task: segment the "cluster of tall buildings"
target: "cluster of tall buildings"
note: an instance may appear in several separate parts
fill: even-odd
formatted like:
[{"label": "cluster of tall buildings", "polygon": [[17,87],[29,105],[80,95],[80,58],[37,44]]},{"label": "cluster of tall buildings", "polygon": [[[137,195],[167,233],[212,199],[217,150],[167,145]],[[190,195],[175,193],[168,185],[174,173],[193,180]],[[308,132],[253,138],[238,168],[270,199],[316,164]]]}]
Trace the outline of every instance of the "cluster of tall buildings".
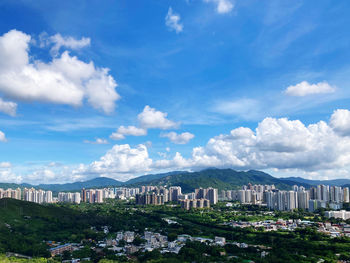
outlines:
[{"label": "cluster of tall buildings", "polygon": [[3,198],[11,198],[21,200],[21,189],[19,188],[15,189],[11,189],[11,188],[5,190],[1,188],[0,189],[0,199]]},{"label": "cluster of tall buildings", "polygon": [[278,191],[269,191],[265,193],[264,194],[266,204],[269,209],[283,211],[289,210],[293,210],[298,208],[307,209],[309,208],[308,204],[309,200],[309,195],[307,191],[282,191],[276,190]]},{"label": "cluster of tall buildings", "polygon": [[218,203],[218,189],[212,188],[203,188],[195,189],[195,193],[183,194],[180,186],[174,186],[167,188],[163,187],[149,186],[144,186],[140,188],[140,193],[136,194],[136,204],[143,205],[161,205],[167,202],[179,202],[182,208],[188,210],[192,208],[208,208],[212,205]]},{"label": "cluster of tall buildings", "polygon": [[118,187],[119,188],[114,188],[115,197],[119,199],[127,199],[135,196],[140,193],[140,188],[134,188]]},{"label": "cluster of tall buildings", "polygon": [[264,193],[269,191],[273,191],[276,189],[274,185],[255,185],[250,184],[242,186],[242,189],[238,190],[222,190],[220,195],[220,199],[223,200],[231,200],[235,201],[236,200],[244,204],[258,204],[263,202],[264,197]]},{"label": "cluster of tall buildings", "polygon": [[136,204],[149,205],[147,204],[156,205],[161,205],[167,202],[176,201],[180,200],[182,196],[182,194],[181,187],[177,186],[173,186],[168,188],[163,187],[151,186],[142,186],[141,189],[140,193],[136,194]]},{"label": "cluster of tall buildings", "polygon": [[81,192],[81,200],[82,202],[95,203],[103,203],[105,198],[115,198],[115,190],[112,188],[105,188],[103,189],[82,189]]},{"label": "cluster of tall buildings", "polygon": [[[310,199],[322,201],[327,202],[341,203],[343,202],[348,203],[349,201],[349,190],[348,186],[343,188],[338,186],[318,185],[317,187],[313,187],[309,189],[310,195]],[[294,186],[295,190],[299,188],[296,186]]]},{"label": "cluster of tall buildings", "polygon": [[163,205],[165,202],[165,195],[161,194],[157,194],[154,192],[151,193],[139,194],[136,195],[136,204],[149,205],[149,204],[154,205]]},{"label": "cluster of tall buildings", "polygon": [[343,203],[349,203],[349,188],[344,188],[337,186],[319,185],[306,190],[305,187],[294,185],[292,191],[284,191],[276,189],[274,185],[253,185],[249,184],[248,186],[243,186],[241,190],[236,190],[222,191],[220,198],[223,200],[237,200],[244,204],[266,204],[267,207],[273,210],[279,210],[281,211],[299,209],[297,208],[306,209],[312,212],[319,208],[324,208],[329,207],[333,209],[340,209]]},{"label": "cluster of tall buildings", "polygon": [[210,204],[212,205],[217,203],[218,201],[218,189],[210,187],[208,188],[203,188],[195,189],[195,198],[198,199],[204,199],[209,200]]},{"label": "cluster of tall buildings", "polygon": [[210,208],[210,201],[207,199],[203,199],[204,198],[200,199],[189,199],[181,200],[180,203],[182,208],[186,210],[189,210],[193,208]]},{"label": "cluster of tall buildings", "polygon": [[23,193],[20,188],[14,189],[8,188],[10,189],[3,190],[5,189],[0,189],[0,198],[11,198],[21,200],[38,203],[40,204],[43,203],[52,203],[53,201],[52,191],[46,191],[38,189],[30,188],[31,189],[25,188],[23,189]]},{"label": "cluster of tall buildings", "polygon": [[81,200],[81,196],[79,192],[72,193],[70,192],[59,192],[58,195],[58,202],[71,203],[80,204]]},{"label": "cluster of tall buildings", "polygon": [[41,204],[42,203],[53,203],[53,198],[52,191],[46,191],[39,189],[39,190],[32,188],[29,189],[25,188],[24,187],[23,194],[23,200],[27,201]]}]

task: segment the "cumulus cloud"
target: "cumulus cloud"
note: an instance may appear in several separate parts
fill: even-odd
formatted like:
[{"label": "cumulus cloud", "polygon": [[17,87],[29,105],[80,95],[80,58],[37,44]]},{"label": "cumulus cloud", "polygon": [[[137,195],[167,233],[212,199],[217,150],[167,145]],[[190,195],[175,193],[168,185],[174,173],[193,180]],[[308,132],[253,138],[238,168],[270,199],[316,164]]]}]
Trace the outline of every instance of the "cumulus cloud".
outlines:
[{"label": "cumulus cloud", "polygon": [[0,162],[0,168],[11,168],[11,166],[12,166],[10,162]]},{"label": "cumulus cloud", "polygon": [[[193,148],[191,158],[185,158],[178,152],[173,159],[155,161],[153,168],[169,169],[200,169],[208,167],[229,168],[242,170],[251,169],[278,169],[282,170],[293,169],[306,172],[323,171],[338,169],[344,169],[350,165],[350,137],[344,135],[344,133],[350,125],[350,118],[345,117],[341,119],[341,126],[337,120],[340,114],[344,117],[344,115],[350,114],[350,112],[335,111],[332,116],[330,124],[323,121],[305,126],[300,120],[289,120],[286,118],[266,118],[260,122],[255,130],[245,127],[241,127],[234,129],[228,134],[224,134],[211,138],[205,146]],[[336,128],[342,128],[340,135]]]},{"label": "cumulus cloud", "polygon": [[25,179],[35,184],[36,183],[51,183],[57,179],[57,175],[52,170],[48,169],[40,169],[42,170],[37,170],[27,175],[26,175]]},{"label": "cumulus cloud", "polygon": [[[195,170],[209,167],[230,168],[239,170],[256,169],[283,171],[297,171],[301,174],[322,174],[331,178],[332,171],[342,171],[342,174],[349,174],[350,160],[350,138],[349,134],[350,120],[350,110],[336,110],[332,115],[329,122],[321,121],[312,124],[306,125],[299,120],[290,120],[286,118],[266,118],[259,122],[256,128],[240,127],[233,129],[227,134],[223,134],[213,137],[203,146],[193,148],[191,155],[187,159],[178,152],[172,158],[167,154],[161,153],[160,155],[163,159],[153,161],[149,155],[147,145],[143,144],[133,147],[128,144],[120,145],[115,145],[104,155],[98,160],[88,165],[82,165],[70,172],[70,178],[92,178],[98,176],[106,176],[121,180],[126,180],[141,174],[145,173],[179,169]],[[32,173],[32,179],[38,178],[38,174]],[[5,168],[10,175],[10,168]],[[53,174],[47,174],[51,178]],[[55,178],[60,175],[57,172]]]},{"label": "cumulus cloud", "polygon": [[14,174],[10,168],[6,169],[0,169],[0,182],[5,183],[21,183],[22,181],[22,177],[15,174],[15,172]]},{"label": "cumulus cloud", "polygon": [[81,106],[85,98],[93,108],[101,110],[106,113],[111,113],[115,107],[115,103],[120,97],[115,89],[117,85],[114,79],[109,73],[109,69],[96,67],[93,62],[86,63],[80,60],[75,56],[71,56],[68,51],[64,51],[60,56],[47,63],[37,60],[33,60],[29,59],[29,52],[31,37],[24,33],[16,30],[12,30],[0,37],[0,57],[2,58],[0,62],[0,90],[4,95],[18,100],[31,101],[37,101],[75,106]]},{"label": "cumulus cloud", "polygon": [[334,112],[331,117],[330,122],[331,127],[338,133],[343,136],[349,136],[350,134],[350,111],[345,109],[339,109],[335,111]]},{"label": "cumulus cloud", "polygon": [[146,129],[151,128],[157,128],[166,130],[167,129],[175,128],[179,125],[178,124],[166,118],[168,114],[157,110],[147,105],[143,110],[138,116],[138,120],[140,124],[141,127]]},{"label": "cumulus cloud", "polygon": [[7,140],[4,132],[0,131],[0,142],[6,142]]},{"label": "cumulus cloud", "polygon": [[174,13],[171,7],[169,7],[168,12],[165,18],[165,23],[169,30],[174,31],[177,33],[179,33],[183,31],[183,24],[180,23],[180,19],[181,19],[180,15],[176,13]]},{"label": "cumulus cloud", "polygon": [[120,126],[117,130],[117,131],[111,134],[110,137],[111,139],[118,140],[126,138],[124,137],[129,135],[134,136],[143,136],[147,134],[147,130],[142,128],[139,128],[134,126],[130,126],[124,127],[126,126]]},{"label": "cumulus cloud", "polygon": [[332,86],[326,82],[320,82],[316,84],[311,84],[306,81],[302,81],[304,82],[299,83],[294,86],[288,86],[284,93],[290,96],[297,96],[301,97],[314,94],[320,94],[331,93],[335,92],[335,87]]},{"label": "cumulus cloud", "polygon": [[72,50],[77,50],[85,47],[90,45],[91,41],[90,38],[84,37],[80,38],[82,39],[77,39],[70,36],[62,36],[62,35],[58,33],[52,36],[49,36],[45,33],[44,33],[40,35],[40,46],[42,47],[50,45],[53,45],[51,49],[51,53],[56,56],[58,55],[59,51],[62,47],[68,48]]},{"label": "cumulus cloud", "polygon": [[108,144],[108,141],[106,139],[100,138],[96,138],[95,141],[84,140],[84,143],[95,144]]},{"label": "cumulus cloud", "polygon": [[167,113],[162,112],[150,107],[147,104],[143,110],[138,116],[139,127],[133,126],[120,126],[117,131],[111,134],[110,138],[114,140],[120,140],[125,139],[126,136],[142,136],[147,135],[147,129],[161,129],[165,130],[167,129],[175,128],[179,125],[172,121],[167,119]]},{"label": "cumulus cloud", "polygon": [[15,116],[16,114],[17,108],[17,104],[13,102],[9,101],[4,101],[1,97],[0,99],[0,112],[2,112],[11,116]]},{"label": "cumulus cloud", "polygon": [[17,176],[12,170],[12,164],[9,162],[0,162],[0,182],[3,183],[20,183],[22,182],[22,178],[21,176]]},{"label": "cumulus cloud", "polygon": [[194,135],[188,132],[186,132],[178,134],[175,132],[171,132],[167,133],[163,133],[159,136],[169,138],[170,141],[176,144],[187,144],[189,141],[195,137]]},{"label": "cumulus cloud", "polygon": [[208,3],[210,2],[215,4],[216,5],[216,9],[217,13],[222,14],[228,13],[231,12],[234,7],[234,4],[229,0],[205,0],[203,1]]},{"label": "cumulus cloud", "polygon": [[96,174],[103,176],[107,176],[115,178],[124,180],[132,177],[136,174],[149,171],[153,160],[149,158],[147,147],[145,145],[141,144],[133,148],[127,144],[122,145],[116,145],[97,161],[94,162],[89,165],[85,172]]}]

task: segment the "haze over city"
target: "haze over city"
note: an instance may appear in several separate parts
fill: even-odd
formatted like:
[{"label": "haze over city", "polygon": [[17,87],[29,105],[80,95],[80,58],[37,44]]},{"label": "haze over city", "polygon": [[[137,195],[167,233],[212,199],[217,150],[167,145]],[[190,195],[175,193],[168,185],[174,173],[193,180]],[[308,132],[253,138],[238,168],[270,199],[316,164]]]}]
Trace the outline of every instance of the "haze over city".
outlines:
[{"label": "haze over city", "polygon": [[178,170],[196,171],[212,167],[240,170],[261,170],[277,177],[299,176],[310,179],[350,178],[350,99],[349,5],[348,1],[282,1],[230,0],[102,1],[79,2],[71,1],[16,1],[2,0],[0,4],[0,183],[62,183],[88,180],[102,176],[124,181],[140,175]]}]

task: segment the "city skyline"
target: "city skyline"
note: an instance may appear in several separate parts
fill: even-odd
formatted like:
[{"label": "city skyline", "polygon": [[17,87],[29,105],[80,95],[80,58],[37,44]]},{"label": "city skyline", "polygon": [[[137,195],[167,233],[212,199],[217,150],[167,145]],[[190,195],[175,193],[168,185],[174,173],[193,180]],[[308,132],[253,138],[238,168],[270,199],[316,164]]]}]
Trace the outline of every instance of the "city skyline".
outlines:
[{"label": "city skyline", "polygon": [[4,0],[0,5],[0,182],[29,183],[61,183],[83,181],[102,176],[124,181],[137,176],[177,170],[195,171],[212,167],[240,170],[262,170],[276,177],[298,176],[310,179],[350,178],[350,108],[348,102],[350,97],[349,50],[350,36],[347,32],[349,3],[345,1],[307,1],[272,1],[267,4],[260,1],[218,0],[149,1],[136,5],[127,1],[70,2],[16,1]]}]

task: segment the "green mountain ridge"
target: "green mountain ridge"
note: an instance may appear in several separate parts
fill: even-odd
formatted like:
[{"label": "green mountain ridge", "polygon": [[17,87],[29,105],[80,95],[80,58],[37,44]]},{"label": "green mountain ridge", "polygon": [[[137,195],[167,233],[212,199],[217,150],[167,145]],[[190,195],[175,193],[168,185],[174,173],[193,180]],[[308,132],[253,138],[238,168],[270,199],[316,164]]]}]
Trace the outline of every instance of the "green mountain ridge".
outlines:
[{"label": "green mountain ridge", "polygon": [[[273,184],[280,189],[291,189],[291,186],[298,183],[293,181],[283,180],[283,181],[268,174],[260,171],[251,170],[249,171],[237,171],[230,169],[221,169],[211,168],[213,169],[208,169],[198,172],[194,172],[181,174],[177,174],[150,181],[146,184],[153,185],[182,186],[183,192],[190,192],[199,187],[213,187],[222,190],[237,189],[249,183],[256,184]],[[307,184],[297,184],[307,187],[311,186]]]},{"label": "green mountain ridge", "polygon": [[23,184],[0,183],[0,188],[16,188],[33,187],[38,189],[49,190],[56,192],[63,191],[79,191],[83,188],[92,188],[115,187],[125,186],[126,187],[138,187],[144,185],[154,185],[181,186],[184,192],[189,192],[199,187],[215,187],[220,190],[225,189],[237,189],[243,185],[250,183],[255,184],[275,184],[277,188],[288,190],[293,185],[302,185],[309,188],[318,184],[336,185],[341,186],[350,184],[350,179],[341,179],[321,181],[322,180],[310,180],[298,177],[278,178],[272,176],[264,172],[255,170],[243,171],[236,171],[232,169],[223,169],[211,168],[196,172],[180,171],[176,171],[165,173],[144,175],[129,180],[125,182],[118,181],[111,178],[103,177],[95,178],[87,181],[62,184],[41,184],[37,185]]},{"label": "green mountain ridge", "polygon": [[79,191],[84,188],[91,188],[112,187],[119,186],[123,184],[122,182],[115,180],[111,178],[103,177],[98,177],[87,181],[70,183],[62,184],[45,184],[33,185],[24,183],[24,184],[2,183],[0,183],[0,188],[6,189],[9,188],[30,188],[32,187],[38,189],[46,190],[50,190],[55,192],[64,191]]}]

